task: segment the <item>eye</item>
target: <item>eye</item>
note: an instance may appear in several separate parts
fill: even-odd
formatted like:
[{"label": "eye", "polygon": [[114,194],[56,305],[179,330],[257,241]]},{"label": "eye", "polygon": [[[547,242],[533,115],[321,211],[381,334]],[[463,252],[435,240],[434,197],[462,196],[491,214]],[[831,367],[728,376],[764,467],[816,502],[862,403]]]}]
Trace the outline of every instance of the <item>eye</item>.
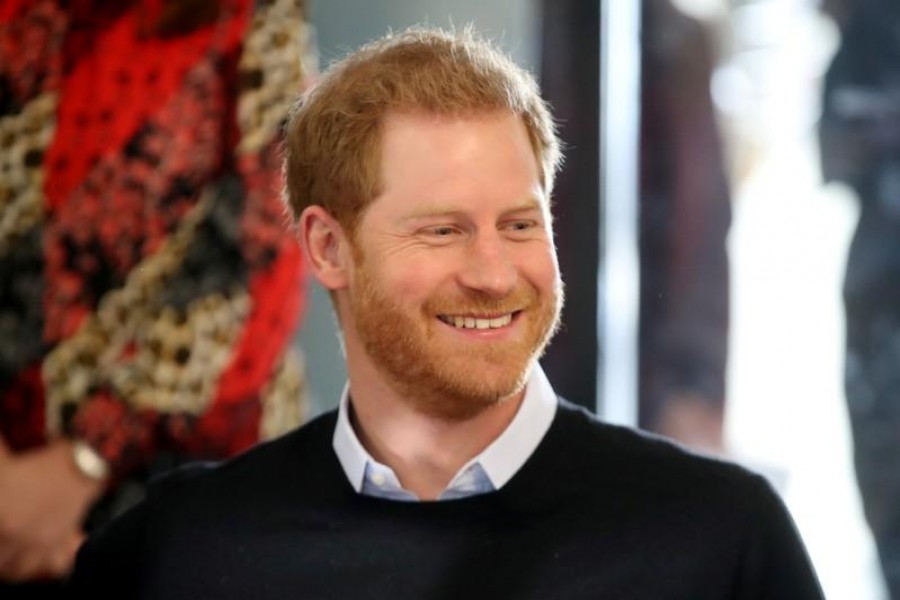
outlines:
[{"label": "eye", "polygon": [[540,229],[539,224],[536,220],[530,219],[516,219],[505,223],[501,228],[514,238],[528,238],[537,231]]},{"label": "eye", "polygon": [[442,245],[454,242],[460,238],[464,232],[460,227],[453,225],[445,225],[436,225],[425,227],[419,230],[418,235],[426,242],[432,244],[437,244]]},{"label": "eye", "polygon": [[508,228],[513,231],[526,231],[532,229],[537,225],[533,221],[523,220],[519,221],[515,221],[509,224]]},{"label": "eye", "polygon": [[459,232],[457,228],[450,226],[435,226],[425,230],[426,234],[436,237],[449,237]]}]

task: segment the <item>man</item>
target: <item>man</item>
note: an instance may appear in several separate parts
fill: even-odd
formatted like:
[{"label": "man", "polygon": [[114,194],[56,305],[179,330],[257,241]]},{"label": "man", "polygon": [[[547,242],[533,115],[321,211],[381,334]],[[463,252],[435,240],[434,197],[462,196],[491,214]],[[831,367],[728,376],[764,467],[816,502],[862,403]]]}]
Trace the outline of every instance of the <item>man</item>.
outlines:
[{"label": "man", "polygon": [[822,597],[801,544],[781,503],[761,479],[735,467],[690,455],[661,440],[604,424],[556,397],[536,362],[557,325],[563,295],[552,238],[549,198],[560,155],[550,115],[529,75],[473,35],[412,30],[372,43],[334,66],[296,107],[287,126],[286,160],[287,194],[312,271],[332,295],[344,336],[349,382],[339,410],[223,466],[168,478],[149,500],[89,542],[81,551],[71,589],[78,597],[179,598],[440,598],[817,599]]}]

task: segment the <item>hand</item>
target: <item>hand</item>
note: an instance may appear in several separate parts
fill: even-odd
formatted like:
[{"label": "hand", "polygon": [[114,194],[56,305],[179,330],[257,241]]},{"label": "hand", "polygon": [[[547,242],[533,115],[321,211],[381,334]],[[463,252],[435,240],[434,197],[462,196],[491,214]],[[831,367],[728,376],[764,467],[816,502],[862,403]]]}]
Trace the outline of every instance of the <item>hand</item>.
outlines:
[{"label": "hand", "polygon": [[38,449],[14,455],[0,438],[0,580],[18,582],[64,576],[72,567],[74,556],[83,538],[81,523],[88,509],[102,491],[103,484],[85,477],[73,464],[71,443],[64,441],[56,441]]}]

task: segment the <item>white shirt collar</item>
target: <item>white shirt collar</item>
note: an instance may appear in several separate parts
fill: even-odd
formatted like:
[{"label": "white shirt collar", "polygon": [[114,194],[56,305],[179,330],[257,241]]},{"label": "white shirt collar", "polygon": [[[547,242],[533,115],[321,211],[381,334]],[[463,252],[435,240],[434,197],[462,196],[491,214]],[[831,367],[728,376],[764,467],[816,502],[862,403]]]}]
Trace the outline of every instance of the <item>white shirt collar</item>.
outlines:
[{"label": "white shirt collar", "polygon": [[[484,471],[496,491],[504,486],[525,463],[540,443],[553,421],[557,408],[557,398],[541,367],[535,363],[526,386],[524,398],[515,416],[506,429],[481,453],[464,465],[453,479],[448,489],[452,488],[472,466],[477,464]],[[345,386],[339,406],[337,422],[333,437],[333,447],[347,478],[354,490],[362,492],[367,466],[381,470],[390,468],[375,461],[362,445],[351,425],[349,415],[349,387]]]}]

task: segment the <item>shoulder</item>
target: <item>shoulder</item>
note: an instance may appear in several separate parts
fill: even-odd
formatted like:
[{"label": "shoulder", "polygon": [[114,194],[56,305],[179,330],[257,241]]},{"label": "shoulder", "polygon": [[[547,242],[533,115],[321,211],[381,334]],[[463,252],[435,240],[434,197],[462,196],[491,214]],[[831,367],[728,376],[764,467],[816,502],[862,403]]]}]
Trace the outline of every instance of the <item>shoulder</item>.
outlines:
[{"label": "shoulder", "polygon": [[645,530],[649,522],[658,525],[651,528],[653,536],[672,535],[695,539],[702,536],[707,542],[727,547],[743,546],[764,530],[771,532],[773,538],[796,537],[794,526],[781,499],[765,478],[736,463],[695,453],[665,438],[631,428],[602,422],[590,413],[561,400],[557,417],[546,438],[547,446],[535,473],[552,474],[565,498],[583,509],[587,519],[609,519],[628,524],[631,530]]},{"label": "shoulder", "polygon": [[557,467],[571,473],[573,481],[586,482],[608,494],[614,489],[633,498],[647,497],[657,501],[669,497],[703,499],[705,504],[719,500],[725,506],[741,496],[744,503],[775,495],[766,480],[740,465],[717,458],[698,454],[660,436],[628,427],[605,423],[586,410],[561,399],[557,416],[546,440],[551,450],[552,459],[565,464]]},{"label": "shoulder", "polygon": [[642,556],[646,564],[653,565],[660,579],[693,581],[692,574],[709,586],[748,590],[747,598],[822,598],[812,568],[790,515],[778,495],[764,478],[737,464],[694,453],[664,438],[629,428],[602,422],[590,413],[562,400],[553,424],[541,446],[526,466],[531,472],[521,480],[519,496],[531,495],[547,511],[558,510],[593,550],[612,547],[624,555]]},{"label": "shoulder", "polygon": [[86,582],[99,581],[91,572],[113,567],[123,580],[132,583],[140,578],[134,574],[146,571],[146,558],[157,558],[161,548],[177,548],[193,539],[209,541],[217,538],[217,532],[235,528],[235,524],[253,524],[270,514],[274,518],[302,502],[314,502],[325,493],[341,493],[340,480],[334,475],[336,459],[331,450],[331,437],[336,417],[334,412],[324,414],[298,429],[272,441],[263,443],[224,463],[197,463],[175,470],[151,482],[146,499],[134,508],[91,536],[79,553],[72,585],[76,588]]},{"label": "shoulder", "polygon": [[326,467],[330,458],[331,438],[337,414],[332,411],[317,417],[301,427],[275,439],[259,444],[230,460],[218,463],[192,463],[167,473],[152,481],[148,494],[148,500],[154,502],[164,502],[171,498],[219,491],[223,488],[237,494],[246,492],[263,493],[271,487],[280,488],[291,480],[301,480],[316,476],[315,471]]},{"label": "shoulder", "polygon": [[249,541],[266,539],[305,506],[329,502],[345,493],[349,485],[344,481],[330,444],[337,414],[331,412],[318,417],[302,427],[277,439],[261,444],[222,464],[195,464],[172,472],[152,482],[144,501],[90,537],[79,551],[74,572],[67,586],[71,597],[172,597],[167,586],[178,585],[202,573],[207,577],[219,567],[229,552],[241,552]]}]

